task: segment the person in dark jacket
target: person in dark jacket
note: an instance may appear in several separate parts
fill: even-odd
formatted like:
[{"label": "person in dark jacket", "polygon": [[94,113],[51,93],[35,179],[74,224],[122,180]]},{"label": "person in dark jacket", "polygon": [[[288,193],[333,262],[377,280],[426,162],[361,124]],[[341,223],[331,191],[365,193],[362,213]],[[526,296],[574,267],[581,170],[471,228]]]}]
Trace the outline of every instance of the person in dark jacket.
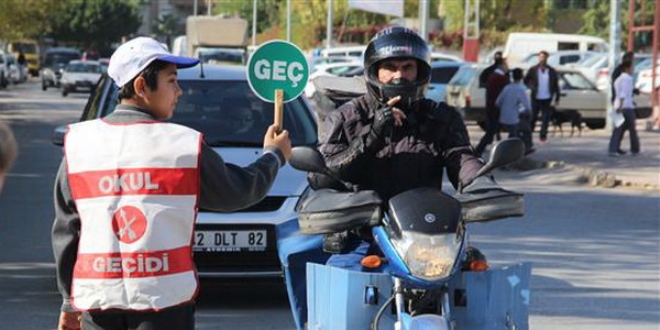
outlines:
[{"label": "person in dark jacket", "polygon": [[166,122],[172,115],[182,92],[177,82],[177,68],[195,66],[199,59],[171,55],[164,46],[152,38],[138,37],[120,46],[111,57],[108,73],[120,89],[119,94],[120,103],[112,114],[104,118],[70,125],[66,133],[64,158],[57,174],[54,191],[55,218],[52,230],[52,242],[55,259],[58,287],[63,299],[58,329],[146,330],[151,329],[194,330],[194,302],[198,282],[192,258],[191,237],[198,208],[222,211],[233,211],[253,204],[264,198],[271,187],[280,168],[291,156],[291,143],[286,130],[278,133],[276,125],[271,125],[265,134],[263,154],[246,168],[228,164],[204,142],[200,133],[190,128]]},{"label": "person in dark jacket", "polygon": [[491,144],[501,128],[499,122],[500,114],[500,110],[496,103],[496,101],[502,90],[508,85],[510,81],[508,73],[508,69],[505,61],[503,60],[493,73],[488,78],[486,85],[486,131],[481,139],[475,149],[478,155],[482,155],[487,146]]},{"label": "person in dark jacket", "polygon": [[494,73],[497,68],[501,66],[504,61],[504,59],[501,51],[496,51],[493,56],[493,64],[485,68],[482,72],[479,77],[479,87],[481,88],[485,88],[489,77]]},{"label": "person in dark jacket", "polygon": [[553,97],[555,105],[559,105],[560,97],[559,80],[558,75],[555,69],[547,64],[548,53],[545,50],[538,53],[538,64],[530,68],[527,73],[524,80],[525,84],[531,89],[532,110],[531,127],[533,133],[539,114],[541,117],[540,142],[546,142],[548,127],[551,115],[551,104]]}]

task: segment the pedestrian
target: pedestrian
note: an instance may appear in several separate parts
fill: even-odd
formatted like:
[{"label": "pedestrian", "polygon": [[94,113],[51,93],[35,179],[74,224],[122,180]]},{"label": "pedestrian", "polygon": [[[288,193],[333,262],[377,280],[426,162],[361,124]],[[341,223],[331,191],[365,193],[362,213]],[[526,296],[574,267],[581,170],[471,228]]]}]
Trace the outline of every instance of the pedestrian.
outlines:
[{"label": "pedestrian", "polygon": [[627,62],[634,63],[634,52],[630,51],[626,51],[622,56],[622,60],[620,64],[616,66],[612,73],[611,78],[611,101],[614,102],[615,100],[616,91],[615,90],[614,83],[616,80],[623,72],[622,66],[624,62]]},{"label": "pedestrian", "polygon": [[[447,170],[449,180],[456,189],[467,191],[486,182],[491,187],[497,187],[491,177],[474,177],[484,164],[471,147],[467,129],[458,112],[444,103],[437,103],[424,97],[430,78],[430,55],[427,43],[413,30],[398,26],[385,28],[376,34],[366,47],[364,55],[366,94],[350,101],[329,113],[323,123],[323,132],[319,142],[319,149],[332,176],[360,190],[374,190],[385,203],[396,194],[418,187],[430,187],[441,188],[443,172]],[[369,228],[359,227],[341,233],[325,235],[324,246],[333,247],[334,252],[326,263],[332,266],[361,270],[360,260],[367,252],[375,249]],[[292,307],[297,316],[299,329],[306,321],[305,275],[291,279],[292,285],[288,288]],[[312,189],[343,187],[341,183],[323,174],[311,173],[309,179]]]},{"label": "pedestrian", "polygon": [[5,176],[9,171],[17,155],[18,147],[13,133],[10,127],[5,123],[0,121],[0,192],[3,186]]},{"label": "pedestrian", "polygon": [[614,101],[613,110],[616,114],[623,116],[623,119],[616,119],[617,115],[613,115],[615,128],[613,129],[609,145],[609,155],[615,157],[620,155],[627,154],[620,147],[625,131],[629,131],[630,141],[630,150],[632,155],[637,155],[640,151],[640,143],[636,128],[636,115],[635,106],[633,100],[633,82],[632,75],[633,71],[632,62],[628,61],[624,61],[621,65],[621,74],[614,83],[616,97]]},{"label": "pedestrian", "polygon": [[479,77],[479,87],[481,88],[485,88],[489,77],[494,73],[497,68],[501,66],[504,61],[504,59],[501,51],[496,51],[493,56],[493,64],[485,68],[482,72]]},{"label": "pedestrian", "polygon": [[520,68],[511,69],[513,81],[505,87],[496,99],[495,106],[500,109],[499,122],[502,128],[509,132],[509,137],[520,137],[525,144],[525,153],[528,154],[534,151],[531,136],[531,130],[529,126],[529,113],[531,110],[531,104],[526,92],[526,87],[522,84],[523,72]]},{"label": "pedestrian", "polygon": [[26,80],[26,69],[27,61],[24,53],[21,48],[20,50],[19,48],[18,58],[17,56],[17,61],[19,68],[19,81],[23,82],[24,81]]},{"label": "pedestrian", "polygon": [[496,106],[495,102],[497,98],[506,85],[510,83],[506,61],[502,61],[495,71],[488,78],[486,85],[486,128],[484,134],[475,149],[478,155],[482,155],[488,145],[492,143],[495,137],[500,131],[499,119],[500,117],[500,109]]},{"label": "pedestrian", "polygon": [[557,73],[555,69],[547,64],[548,53],[545,51],[540,51],[538,55],[538,64],[530,68],[524,80],[526,85],[531,89],[532,115],[531,120],[531,130],[534,131],[539,115],[541,116],[540,142],[545,142],[547,138],[548,127],[552,111],[551,104],[553,97],[555,106],[559,106],[560,96],[559,81]]},{"label": "pedestrian", "polygon": [[195,67],[200,61],[194,58],[174,56],[156,40],[140,36],[119,46],[110,59],[108,74],[119,88],[119,103],[113,113],[104,118],[70,125],[66,134],[63,160],[58,171],[54,191],[55,218],[52,233],[58,287],[63,299],[58,329],[146,330],[151,329],[194,329],[194,300],[199,287],[192,255],[191,238],[198,208],[221,211],[233,211],[255,203],[264,198],[280,169],[291,156],[291,146],[287,130],[277,134],[277,126],[271,125],[265,133],[263,154],[246,168],[228,164],[204,142],[201,133],[186,127],[166,122],[172,115],[182,91],[177,82],[177,68]]}]

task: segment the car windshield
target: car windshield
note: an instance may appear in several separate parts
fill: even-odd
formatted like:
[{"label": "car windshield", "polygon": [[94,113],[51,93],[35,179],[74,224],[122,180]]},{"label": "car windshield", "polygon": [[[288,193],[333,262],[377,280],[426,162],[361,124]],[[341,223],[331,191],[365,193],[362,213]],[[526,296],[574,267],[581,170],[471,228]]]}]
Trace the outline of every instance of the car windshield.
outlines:
[{"label": "car windshield", "polygon": [[[178,80],[183,94],[179,97],[173,117],[168,121],[190,127],[204,134],[206,142],[211,146],[217,147],[228,146],[261,147],[267,127],[273,123],[274,105],[258,98],[252,91],[246,81],[183,80]],[[315,120],[305,102],[300,97],[284,104],[283,119],[283,126],[289,132],[289,136],[293,145],[316,145],[317,137]],[[117,98],[116,89],[106,108],[114,109]]]},{"label": "car windshield", "polygon": [[101,73],[101,69],[99,65],[95,63],[71,63],[64,69],[68,72],[87,73]]},{"label": "car windshield", "polygon": [[471,66],[462,66],[451,79],[447,85],[465,86],[469,84],[472,78],[476,72],[476,68]]},{"label": "car windshield", "polygon": [[460,67],[437,67],[431,69],[431,77],[430,82],[434,84],[447,84],[459,68]]},{"label": "car windshield", "polygon": [[583,76],[579,73],[575,72],[564,72],[560,74],[561,78],[559,83],[562,89],[595,89],[595,86]]},{"label": "car windshield", "polygon": [[80,54],[74,53],[50,53],[46,55],[45,64],[47,66],[49,66],[61,64],[65,65],[69,63],[69,62],[73,60],[80,59]]},{"label": "car windshield", "polygon": [[599,63],[603,58],[607,56],[608,55],[597,55],[593,56],[589,56],[578,62],[578,65],[584,67],[591,67]]}]

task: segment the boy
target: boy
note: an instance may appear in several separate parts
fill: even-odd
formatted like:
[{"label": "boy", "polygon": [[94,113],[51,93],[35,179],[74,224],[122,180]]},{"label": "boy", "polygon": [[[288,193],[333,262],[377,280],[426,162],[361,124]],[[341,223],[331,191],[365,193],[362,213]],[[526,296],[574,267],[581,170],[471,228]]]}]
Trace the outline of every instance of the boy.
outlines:
[{"label": "boy", "polygon": [[184,126],[163,122],[173,115],[178,98],[182,93],[177,82],[177,68],[195,67],[199,59],[171,55],[163,45],[151,38],[138,37],[120,46],[110,58],[108,74],[120,88],[119,95],[120,103],[112,114],[104,118],[71,125],[67,130],[64,147],[65,155],[56,178],[54,198],[56,216],[53,227],[52,240],[56,263],[58,286],[64,299],[58,329],[179,329],[194,330],[194,299],[199,288],[192,257],[191,239],[198,207],[211,210],[232,211],[260,201],[271,187],[279,169],[291,156],[291,144],[286,131],[277,134],[275,125],[269,127],[264,138],[264,152],[254,163],[246,167],[230,166],[204,142],[200,133]]}]

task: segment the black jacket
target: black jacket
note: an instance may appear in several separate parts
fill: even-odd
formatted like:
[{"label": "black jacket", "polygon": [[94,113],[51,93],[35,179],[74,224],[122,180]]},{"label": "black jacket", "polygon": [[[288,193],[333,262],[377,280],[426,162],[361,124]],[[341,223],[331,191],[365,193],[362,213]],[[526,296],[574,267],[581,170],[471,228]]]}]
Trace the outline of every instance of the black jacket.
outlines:
[{"label": "black jacket", "polygon": [[[483,161],[475,155],[465,126],[458,112],[443,103],[439,104],[427,99],[421,100],[415,111],[408,111],[404,126],[394,128],[391,135],[375,143],[369,139],[374,119],[374,110],[383,106],[368,93],[332,111],[324,121],[324,129],[319,148],[326,160],[327,166],[342,180],[356,185],[359,190],[375,190],[384,201],[401,192],[418,187],[427,186],[441,188],[443,169],[447,169],[449,179],[456,189],[460,185],[467,185],[483,165]],[[309,179],[313,188],[327,187],[327,180],[323,181],[324,176],[312,174]]]},{"label": "black jacket", "polygon": [[[536,95],[538,91],[538,77],[537,73],[539,66],[538,64],[529,69],[524,79],[524,83],[531,89],[531,99],[532,101],[536,100]],[[546,68],[549,69],[549,84],[551,96],[550,99],[555,99],[555,102],[559,102],[560,98],[560,90],[558,82],[558,75],[556,71],[552,66],[546,65]]]}]

